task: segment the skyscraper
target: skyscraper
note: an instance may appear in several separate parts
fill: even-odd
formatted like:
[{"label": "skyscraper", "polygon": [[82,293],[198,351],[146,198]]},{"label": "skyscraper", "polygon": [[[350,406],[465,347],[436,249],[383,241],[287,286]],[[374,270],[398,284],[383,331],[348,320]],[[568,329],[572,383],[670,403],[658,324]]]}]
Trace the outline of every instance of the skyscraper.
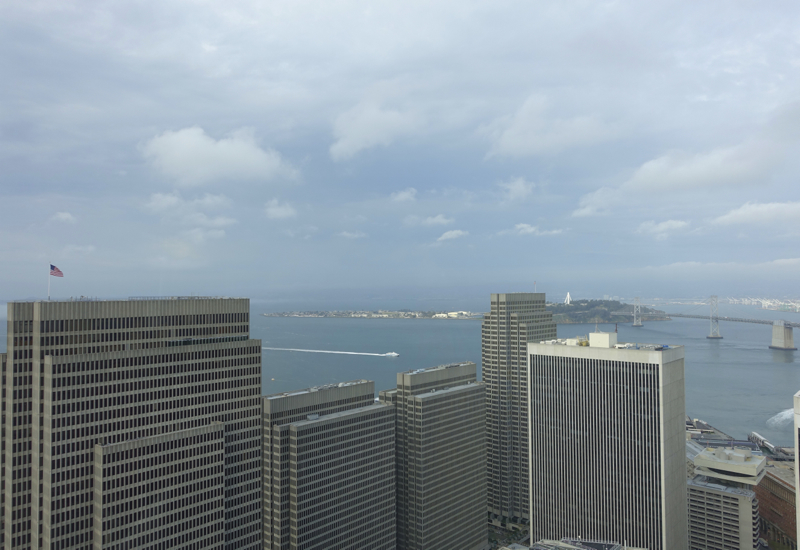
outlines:
[{"label": "skyscraper", "polygon": [[8,354],[3,372],[4,450],[3,534],[5,548],[116,548],[153,547],[186,548],[194,544],[218,548],[255,549],[260,547],[260,411],[261,343],[249,338],[249,300],[192,297],[117,301],[24,302],[8,304]]},{"label": "skyscraper", "polygon": [[556,325],[552,319],[552,313],[545,310],[545,293],[510,293],[506,294],[491,294],[490,312],[485,315],[482,325],[482,380],[486,386],[486,417],[488,496],[488,510],[492,521],[497,524],[509,523],[527,526],[529,517],[528,440],[527,409],[528,411],[527,344],[556,338]]},{"label": "skyscraper", "polygon": [[263,487],[264,548],[270,550],[309,550],[339,548],[369,548],[373,550],[394,550],[396,538],[395,491],[395,406],[388,404],[376,404],[374,400],[374,382],[357,380],[263,397],[264,462]]},{"label": "skyscraper", "polygon": [[684,350],[682,346],[617,344],[616,333],[591,333],[589,340],[571,339],[529,344],[530,398],[531,540],[559,539],[564,537],[624,541],[633,546],[657,550],[685,550],[687,546],[687,515],[684,378]]},{"label": "skyscraper", "polygon": [[397,373],[397,389],[379,392],[381,401],[396,404],[397,410],[397,550],[483,550],[488,545],[488,529],[486,521],[485,436],[485,386],[476,382],[477,370],[473,362],[465,362]]}]

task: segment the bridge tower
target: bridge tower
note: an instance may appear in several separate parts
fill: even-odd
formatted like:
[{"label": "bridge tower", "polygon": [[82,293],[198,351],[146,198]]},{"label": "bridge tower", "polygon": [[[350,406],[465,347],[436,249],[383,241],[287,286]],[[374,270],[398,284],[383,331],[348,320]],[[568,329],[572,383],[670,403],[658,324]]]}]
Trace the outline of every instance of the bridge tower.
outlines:
[{"label": "bridge tower", "polygon": [[635,297],[634,302],[634,316],[633,327],[642,327],[643,325],[641,319],[641,301],[640,297]]},{"label": "bridge tower", "polygon": [[773,328],[772,345],[769,346],[770,349],[787,350],[796,350],[793,340],[793,330],[791,325],[787,326],[786,321],[780,320],[776,320],[773,324]]},{"label": "bridge tower", "polygon": [[710,334],[706,337],[709,339],[722,339],[719,328],[719,320],[718,297],[716,294],[709,297],[710,313]]}]

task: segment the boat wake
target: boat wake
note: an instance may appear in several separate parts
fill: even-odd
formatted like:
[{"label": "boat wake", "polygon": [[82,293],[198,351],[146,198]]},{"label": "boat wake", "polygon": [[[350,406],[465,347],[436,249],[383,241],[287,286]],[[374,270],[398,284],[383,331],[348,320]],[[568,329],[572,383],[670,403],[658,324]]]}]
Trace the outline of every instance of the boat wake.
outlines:
[{"label": "boat wake", "polygon": [[787,409],[777,414],[769,419],[766,423],[769,427],[774,429],[783,427],[789,424],[793,421],[794,412],[793,409]]},{"label": "boat wake", "polygon": [[387,357],[397,357],[400,355],[394,352],[382,353],[374,353],[352,352],[343,351],[321,350],[300,349],[288,348],[261,347],[265,350],[278,351],[288,351],[299,352],[316,353],[339,354],[368,356]]}]

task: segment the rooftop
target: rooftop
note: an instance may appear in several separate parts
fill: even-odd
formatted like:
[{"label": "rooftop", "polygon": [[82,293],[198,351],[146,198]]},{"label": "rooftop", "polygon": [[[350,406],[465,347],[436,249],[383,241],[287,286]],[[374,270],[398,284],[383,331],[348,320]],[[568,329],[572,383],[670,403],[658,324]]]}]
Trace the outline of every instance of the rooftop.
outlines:
[{"label": "rooftop", "polygon": [[751,485],[756,485],[764,475],[766,459],[763,455],[754,455],[749,448],[731,448],[717,447],[715,448],[705,448],[695,456],[693,460],[697,473],[712,478]]},{"label": "rooftop", "polygon": [[468,361],[460,362],[442,365],[437,366],[406,371],[400,374],[417,374],[434,371],[443,370],[456,367],[466,366],[472,363]]},{"label": "rooftop", "polygon": [[132,301],[163,301],[167,300],[171,301],[186,300],[225,300],[234,299],[236,300],[249,299],[245,297],[213,296],[134,296],[126,298],[104,298],[85,296],[80,296],[76,297],[71,297],[67,299],[60,299],[46,300],[42,299],[12,300],[9,302],[18,303],[50,302],[54,303],[73,302],[109,302]]},{"label": "rooftop", "polygon": [[734,495],[744,496],[750,498],[755,498],[755,493],[751,490],[729,486],[714,482],[714,480],[710,479],[706,476],[699,475],[694,478],[687,480],[688,485],[702,488],[711,489]]},{"label": "rooftop", "polygon": [[630,343],[618,342],[617,337],[617,333],[613,332],[608,333],[604,332],[593,332],[587,336],[576,336],[575,338],[557,339],[538,342],[541,344],[586,347],[596,348],[636,350],[661,351],[672,348],[679,348],[683,346],[673,346],[665,344],[643,343]]},{"label": "rooftop", "polygon": [[338,383],[334,383],[311,387],[301,390],[285,392],[264,396],[265,399],[275,399],[300,395],[340,388],[360,385],[361,384],[369,384],[371,381],[364,379],[356,380]]}]

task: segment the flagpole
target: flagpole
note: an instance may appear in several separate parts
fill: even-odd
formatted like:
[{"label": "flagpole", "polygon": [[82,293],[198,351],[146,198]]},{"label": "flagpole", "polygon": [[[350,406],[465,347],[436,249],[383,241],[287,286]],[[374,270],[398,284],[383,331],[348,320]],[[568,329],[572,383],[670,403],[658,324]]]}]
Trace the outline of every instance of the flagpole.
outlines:
[{"label": "flagpole", "polygon": [[50,301],[50,290],[51,276],[50,271],[48,271],[48,301]]}]

